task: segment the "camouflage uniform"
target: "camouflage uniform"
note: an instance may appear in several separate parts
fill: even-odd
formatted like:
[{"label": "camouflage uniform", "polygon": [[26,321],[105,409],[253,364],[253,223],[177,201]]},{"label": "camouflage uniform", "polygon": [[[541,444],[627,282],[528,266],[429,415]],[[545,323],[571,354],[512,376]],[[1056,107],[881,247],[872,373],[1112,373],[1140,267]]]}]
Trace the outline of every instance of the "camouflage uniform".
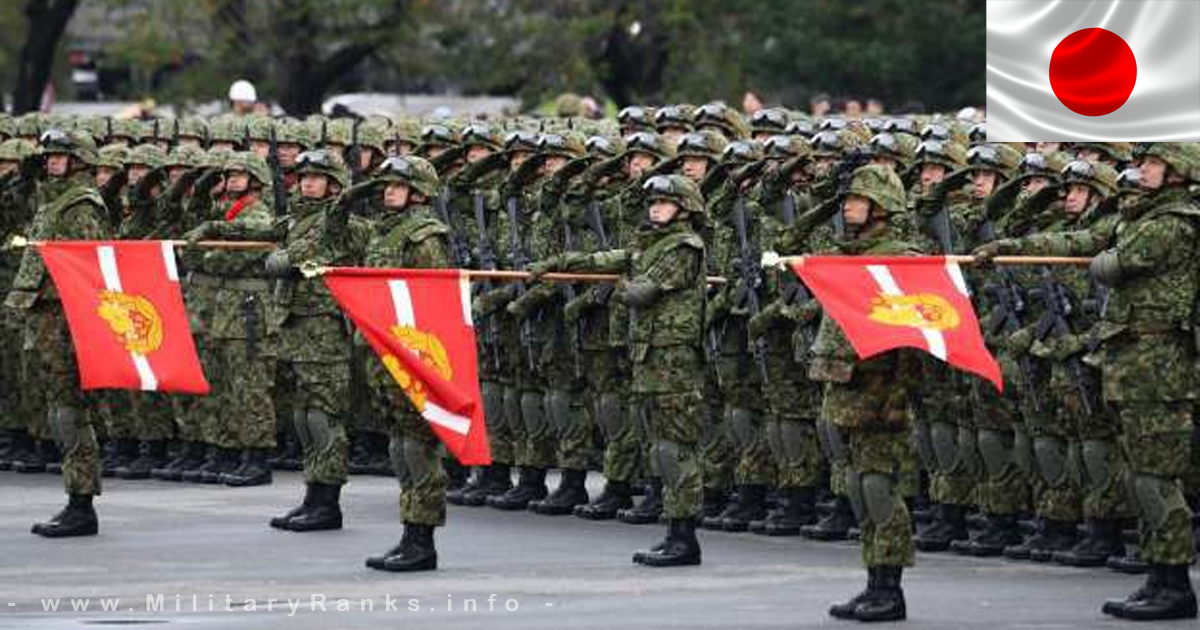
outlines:
[{"label": "camouflage uniform", "polygon": [[[70,497],[69,506],[48,522],[35,525],[32,532],[49,537],[95,534],[98,530],[97,518],[91,504],[92,496],[100,493],[99,447],[93,428],[88,402],[80,387],[74,350],[57,292],[35,248],[26,248],[5,306],[20,311],[24,322],[23,335],[27,374],[36,374],[47,412],[47,422],[63,455],[62,474],[65,488]],[[37,191],[36,208],[28,237],[33,240],[95,240],[107,236],[102,215],[104,203],[86,171],[96,162],[95,145],[89,135],[49,130],[40,139],[44,155],[70,155],[69,173],[43,183]]]}]

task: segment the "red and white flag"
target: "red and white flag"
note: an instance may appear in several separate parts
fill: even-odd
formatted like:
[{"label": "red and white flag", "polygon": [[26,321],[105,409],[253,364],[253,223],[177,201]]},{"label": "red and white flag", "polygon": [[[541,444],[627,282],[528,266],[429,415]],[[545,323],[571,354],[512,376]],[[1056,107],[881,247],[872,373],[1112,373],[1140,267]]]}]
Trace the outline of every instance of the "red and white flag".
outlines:
[{"label": "red and white flag", "polygon": [[987,0],[987,120],[989,141],[1200,141],[1200,3],[1195,0],[1059,0]]},{"label": "red and white flag", "polygon": [[469,279],[458,270],[335,268],[324,274],[324,281],[343,311],[350,317],[409,399],[451,453],[464,465],[489,465],[491,460],[478,375],[476,341],[471,312],[471,289]]},{"label": "red and white flag", "polygon": [[86,390],[106,388],[205,394],[210,390],[198,359],[180,289],[174,250],[171,243],[158,241],[50,241],[38,245],[38,250],[57,288],[75,347],[82,389]]},{"label": "red and white flag", "polygon": [[830,317],[836,321],[860,357],[864,359],[892,349],[908,347],[924,350],[944,361],[988,379],[1001,391],[1003,387],[1000,367],[985,345],[964,278],[958,265],[941,257],[863,257],[809,256],[792,267],[810,289]]}]

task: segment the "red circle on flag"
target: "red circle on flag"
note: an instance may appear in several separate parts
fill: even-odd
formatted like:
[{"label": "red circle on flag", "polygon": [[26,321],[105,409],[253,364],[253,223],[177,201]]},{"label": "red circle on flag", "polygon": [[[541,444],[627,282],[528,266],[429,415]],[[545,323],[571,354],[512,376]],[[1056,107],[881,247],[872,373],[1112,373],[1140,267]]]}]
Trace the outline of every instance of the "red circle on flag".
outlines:
[{"label": "red circle on flag", "polygon": [[1120,108],[1128,99],[1136,83],[1137,73],[1136,57],[1130,47],[1119,35],[1102,28],[1087,28],[1072,33],[1059,42],[1052,54],[1049,72],[1051,86],[1057,98],[1071,111],[1084,116],[1103,116]]}]

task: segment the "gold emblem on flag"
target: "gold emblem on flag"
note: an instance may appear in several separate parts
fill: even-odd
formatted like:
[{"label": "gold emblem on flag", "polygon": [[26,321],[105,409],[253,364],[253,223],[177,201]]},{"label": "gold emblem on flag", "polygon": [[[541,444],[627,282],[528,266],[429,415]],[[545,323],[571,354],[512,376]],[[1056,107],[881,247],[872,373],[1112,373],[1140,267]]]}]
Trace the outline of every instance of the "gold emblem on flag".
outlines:
[{"label": "gold emblem on flag", "polygon": [[946,330],[958,327],[961,320],[960,314],[946,299],[936,294],[924,293],[909,295],[887,295],[881,293],[871,300],[869,319],[886,325],[910,327],[934,330]]},{"label": "gold emblem on flag", "polygon": [[163,340],[163,322],[154,305],[143,296],[114,291],[101,291],[97,314],[104,320],[126,349],[136,354],[147,355],[160,347]]},{"label": "gold emblem on flag", "polygon": [[[410,326],[391,326],[391,334],[403,347],[412,352],[428,367],[443,380],[451,380],[453,373],[448,353],[438,337]],[[428,391],[424,383],[404,369],[399,359],[393,354],[383,355],[382,361],[385,367],[420,412],[424,411],[428,397]]]}]

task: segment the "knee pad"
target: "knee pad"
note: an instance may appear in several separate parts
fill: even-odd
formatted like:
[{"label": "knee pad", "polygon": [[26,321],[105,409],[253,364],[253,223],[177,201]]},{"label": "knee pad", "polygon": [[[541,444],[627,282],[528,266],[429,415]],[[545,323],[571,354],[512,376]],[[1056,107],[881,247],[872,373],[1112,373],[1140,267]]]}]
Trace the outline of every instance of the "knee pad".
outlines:
[{"label": "knee pad", "polygon": [[938,460],[933,446],[931,432],[931,427],[930,423],[924,422],[919,422],[914,425],[913,434],[913,439],[923,466],[928,471],[932,472],[938,469]]},{"label": "knee pad", "polygon": [[52,407],[47,414],[47,421],[60,448],[64,454],[74,449],[78,444],[80,440],[77,424],[79,410],[71,407]]},{"label": "knee pad", "polygon": [[748,409],[742,408],[732,408],[728,415],[730,434],[735,444],[739,450],[746,447],[754,441],[755,437],[755,431],[758,418],[756,413]]},{"label": "knee pad", "polygon": [[1166,521],[1171,511],[1179,507],[1186,507],[1186,503],[1178,486],[1167,478],[1144,474],[1133,474],[1134,495],[1140,516],[1149,529],[1159,529]]},{"label": "knee pad", "polygon": [[1032,441],[1028,432],[1022,428],[1018,428],[1014,432],[1013,454],[1014,462],[1022,474],[1028,478],[1033,476],[1035,472],[1035,459]]},{"label": "knee pad", "polygon": [[855,470],[847,468],[844,474],[846,496],[850,503],[853,511],[857,519],[861,522],[866,522],[869,518],[866,510],[863,483],[863,477]]},{"label": "knee pad", "polygon": [[1040,476],[1049,486],[1056,487],[1062,484],[1066,478],[1068,459],[1067,447],[1060,438],[1043,436],[1034,439],[1034,450]]},{"label": "knee pad", "polygon": [[597,414],[597,422],[608,440],[612,440],[619,434],[626,421],[628,410],[628,406],[621,396],[615,393],[602,393],[599,399]]},{"label": "knee pad", "polygon": [[319,449],[324,449],[331,443],[333,438],[330,420],[329,416],[323,411],[316,409],[308,409],[306,412],[306,427],[309,433],[313,447]]},{"label": "knee pad", "polygon": [[560,435],[571,425],[572,406],[571,397],[565,390],[552,390],[547,392],[544,398],[545,411],[549,416],[548,421]]},{"label": "knee pad", "polygon": [[806,427],[799,422],[784,421],[778,423],[780,427],[780,438],[783,449],[783,460],[791,465],[803,461],[805,450],[804,444],[806,440]]},{"label": "knee pad", "polygon": [[403,462],[407,470],[408,480],[415,483],[429,478],[433,471],[431,462],[435,457],[427,443],[404,438],[401,442],[401,449],[403,453]]},{"label": "knee pad", "polygon": [[299,407],[293,410],[292,419],[295,432],[298,440],[302,447],[306,449],[310,447],[312,443],[312,437],[307,426],[307,410]]},{"label": "knee pad", "polygon": [[895,488],[895,484],[889,475],[877,473],[862,474],[861,482],[864,511],[868,520],[878,525],[888,522],[891,518],[898,498]]},{"label": "knee pad", "polygon": [[521,394],[517,388],[509,386],[504,386],[503,392],[504,418],[512,432],[518,435],[522,434],[524,430],[524,422],[522,417]]},{"label": "knee pad", "polygon": [[1085,482],[1090,487],[1099,487],[1104,485],[1112,473],[1110,463],[1112,446],[1109,442],[1096,440],[1088,440],[1083,442],[1081,453]]},{"label": "knee pad", "polygon": [[989,429],[981,429],[977,435],[977,442],[983,461],[986,474],[990,477],[997,476],[1003,473],[1004,469],[1012,463],[1012,436],[1003,432]]},{"label": "knee pad", "polygon": [[481,392],[486,422],[492,426],[499,426],[505,424],[504,411],[504,403],[503,390],[501,386],[495,383],[489,382],[481,382]]},{"label": "knee pad", "polygon": [[782,441],[782,422],[778,420],[768,420],[765,425],[765,431],[767,444],[773,459],[777,462],[782,462],[786,459],[786,455]]},{"label": "knee pad", "polygon": [[937,460],[939,469],[946,470],[953,468],[958,457],[957,427],[946,423],[935,422],[930,425],[930,435],[932,447]]},{"label": "knee pad", "polygon": [[678,444],[664,440],[657,440],[652,444],[653,460],[657,463],[658,473],[662,478],[665,486],[675,486],[682,477],[682,470],[679,464],[680,448]]},{"label": "knee pad", "polygon": [[393,435],[389,440],[388,447],[388,452],[391,465],[399,483],[404,486],[411,481],[405,457],[403,440]]},{"label": "knee pad", "polygon": [[520,397],[521,416],[526,430],[531,435],[543,430],[546,422],[543,406],[543,396],[537,392],[523,392]]},{"label": "knee pad", "polygon": [[832,424],[826,424],[827,437],[829,444],[831,461],[842,463],[848,462],[848,450],[845,436],[842,429]]}]

